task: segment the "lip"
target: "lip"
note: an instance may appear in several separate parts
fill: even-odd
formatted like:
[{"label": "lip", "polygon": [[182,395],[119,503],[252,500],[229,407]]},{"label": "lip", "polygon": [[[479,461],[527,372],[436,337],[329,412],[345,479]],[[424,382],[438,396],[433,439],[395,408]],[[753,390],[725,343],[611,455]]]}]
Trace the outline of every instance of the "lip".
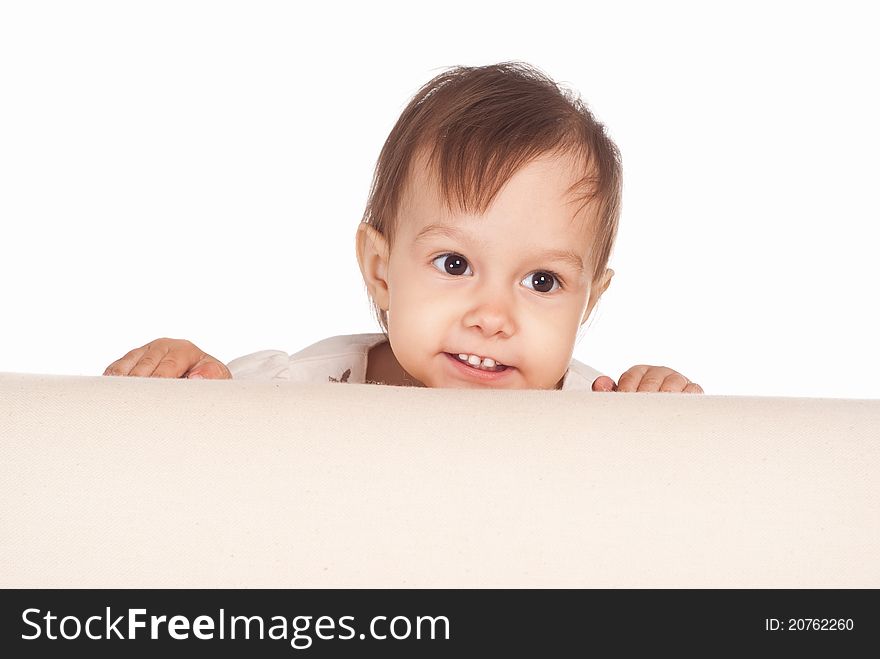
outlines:
[{"label": "lip", "polygon": [[512,372],[516,370],[514,367],[508,366],[505,370],[497,372],[479,370],[466,365],[454,355],[448,353],[444,353],[451,362],[457,373],[463,375],[469,379],[481,382],[497,382],[508,378]]}]

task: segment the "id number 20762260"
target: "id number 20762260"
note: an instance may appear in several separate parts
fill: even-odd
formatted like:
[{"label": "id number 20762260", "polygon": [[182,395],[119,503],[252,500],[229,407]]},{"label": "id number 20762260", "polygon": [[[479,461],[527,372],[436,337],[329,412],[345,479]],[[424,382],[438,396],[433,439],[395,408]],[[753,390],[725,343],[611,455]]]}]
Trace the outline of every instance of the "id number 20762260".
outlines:
[{"label": "id number 20762260", "polygon": [[852,618],[843,619],[823,618],[819,619],[801,618],[778,619],[776,618],[765,618],[765,631],[852,631],[854,627],[854,622]]}]

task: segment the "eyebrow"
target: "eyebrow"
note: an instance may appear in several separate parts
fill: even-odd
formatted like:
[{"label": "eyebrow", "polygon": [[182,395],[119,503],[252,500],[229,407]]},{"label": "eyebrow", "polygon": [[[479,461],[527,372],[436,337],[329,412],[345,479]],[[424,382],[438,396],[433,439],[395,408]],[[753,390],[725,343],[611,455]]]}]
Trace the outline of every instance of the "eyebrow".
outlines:
[{"label": "eyebrow", "polygon": [[[414,242],[420,243],[435,235],[441,235],[479,246],[486,246],[486,241],[477,239],[455,227],[443,224],[430,224],[422,229],[417,235]],[[565,262],[582,274],[585,270],[582,258],[572,250],[556,249],[542,251],[539,258],[548,260]]]}]

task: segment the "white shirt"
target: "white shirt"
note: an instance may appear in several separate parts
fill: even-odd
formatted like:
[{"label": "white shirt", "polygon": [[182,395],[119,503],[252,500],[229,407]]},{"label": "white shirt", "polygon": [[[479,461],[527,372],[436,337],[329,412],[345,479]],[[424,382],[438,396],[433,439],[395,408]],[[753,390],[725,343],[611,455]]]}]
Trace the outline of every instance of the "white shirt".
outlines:
[{"label": "white shirt", "polygon": [[[291,355],[280,350],[264,350],[234,359],[226,364],[234,379],[286,380],[296,382],[336,382],[365,383],[369,350],[376,345],[385,341],[386,337],[383,333],[368,334],[338,335],[321,340]],[[592,391],[592,382],[603,374],[572,358],[563,380],[562,390],[586,389]]]}]

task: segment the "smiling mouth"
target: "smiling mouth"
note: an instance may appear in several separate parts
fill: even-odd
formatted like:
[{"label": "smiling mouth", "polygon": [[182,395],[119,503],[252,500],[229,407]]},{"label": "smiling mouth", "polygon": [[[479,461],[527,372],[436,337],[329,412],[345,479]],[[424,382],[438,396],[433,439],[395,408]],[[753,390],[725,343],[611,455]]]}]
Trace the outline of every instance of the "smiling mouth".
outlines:
[{"label": "smiling mouth", "polygon": [[512,367],[505,365],[496,363],[492,366],[485,366],[482,362],[474,363],[476,360],[470,360],[466,354],[463,359],[460,354],[450,353],[445,353],[451,358],[463,365],[476,371],[487,372],[502,372]]}]

